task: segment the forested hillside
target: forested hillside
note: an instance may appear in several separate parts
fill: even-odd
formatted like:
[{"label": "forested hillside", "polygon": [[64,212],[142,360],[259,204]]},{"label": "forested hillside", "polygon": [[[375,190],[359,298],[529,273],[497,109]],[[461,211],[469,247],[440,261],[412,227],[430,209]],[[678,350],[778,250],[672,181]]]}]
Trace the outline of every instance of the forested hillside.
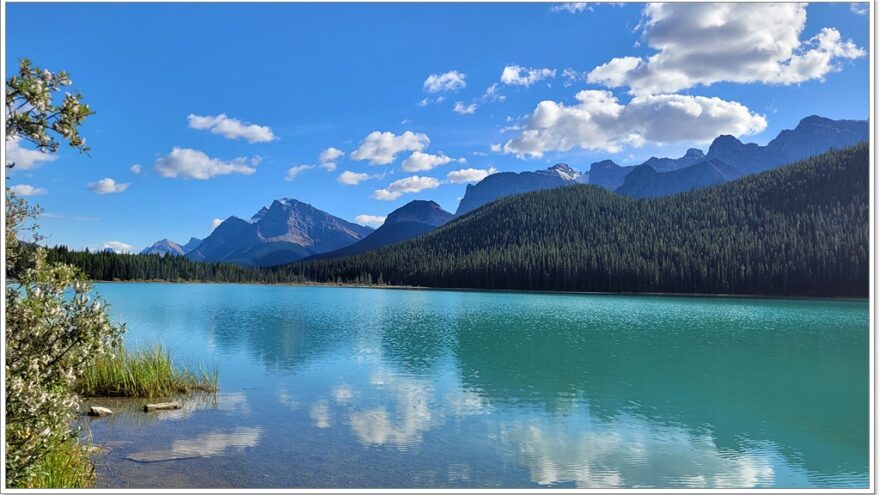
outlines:
[{"label": "forested hillside", "polygon": [[62,247],[49,250],[50,259],[75,264],[94,280],[161,280],[282,283],[313,282],[408,285],[453,288],[626,292],[659,292],[867,297],[869,274],[868,255],[868,144],[821,155],[792,165],[706,189],[655,199],[632,199],[590,185],[576,185],[507,197],[478,209],[423,236],[369,252],[343,258],[299,262],[289,265],[263,268],[196,262],[177,256],[74,252]]},{"label": "forested hillside", "polygon": [[594,186],[579,185],[507,197],[485,206],[422,237],[382,249],[345,258],[296,263],[284,269],[313,281],[349,280],[380,277],[391,284],[445,287],[538,290],[868,296],[868,255],[868,144],[862,144],[843,150],[826,153],[792,165],[714,187],[669,197],[636,200],[611,193]]},{"label": "forested hillside", "polygon": [[291,273],[254,267],[245,267],[229,263],[210,263],[193,261],[181,256],[161,256],[157,254],[124,254],[105,252],[72,251],[63,246],[48,249],[48,259],[73,265],[79,268],[92,280],[111,281],[115,280],[126,281],[146,280],[151,281],[243,282],[275,283],[284,282],[299,282],[304,281]]}]

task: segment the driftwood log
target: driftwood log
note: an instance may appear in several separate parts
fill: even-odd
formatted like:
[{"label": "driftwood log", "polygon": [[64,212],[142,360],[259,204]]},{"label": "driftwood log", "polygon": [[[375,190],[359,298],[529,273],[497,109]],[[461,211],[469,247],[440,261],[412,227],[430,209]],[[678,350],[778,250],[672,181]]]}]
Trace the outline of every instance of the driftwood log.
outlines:
[{"label": "driftwood log", "polygon": [[147,404],[143,407],[145,412],[150,412],[160,410],[181,409],[181,404],[176,401],[171,402],[159,403]]}]

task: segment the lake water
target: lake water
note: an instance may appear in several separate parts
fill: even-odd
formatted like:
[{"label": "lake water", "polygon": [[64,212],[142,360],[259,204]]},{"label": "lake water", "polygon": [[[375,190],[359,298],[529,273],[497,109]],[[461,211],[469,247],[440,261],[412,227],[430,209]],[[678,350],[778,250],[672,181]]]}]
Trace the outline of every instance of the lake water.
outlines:
[{"label": "lake water", "polygon": [[182,410],[148,414],[113,402],[122,413],[89,422],[94,440],[110,449],[99,461],[100,487],[511,487],[726,487],[869,487],[868,302],[532,294],[237,285],[97,284],[96,289],[110,303],[113,320],[127,322],[129,348],[160,341],[173,349],[179,363],[212,363],[219,369],[221,392],[215,397],[193,397]]}]

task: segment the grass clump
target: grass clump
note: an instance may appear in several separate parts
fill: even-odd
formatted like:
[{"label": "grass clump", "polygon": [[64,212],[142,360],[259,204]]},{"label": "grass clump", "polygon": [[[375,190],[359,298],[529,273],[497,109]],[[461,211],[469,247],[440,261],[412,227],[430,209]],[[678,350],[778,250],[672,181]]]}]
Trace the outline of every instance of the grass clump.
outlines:
[{"label": "grass clump", "polygon": [[98,360],[83,372],[77,384],[77,391],[85,396],[142,397],[166,397],[178,394],[187,394],[195,392],[215,392],[218,387],[218,378],[216,370],[208,370],[201,367],[196,371],[175,366],[170,352],[160,345],[155,345],[151,347],[130,352],[121,347],[116,349],[114,353]]},{"label": "grass clump", "polygon": [[89,448],[81,443],[75,438],[70,438],[51,449],[43,458],[39,460],[33,468],[33,474],[22,488],[40,489],[53,488],[88,488],[93,486],[96,478],[94,466],[89,457]]}]

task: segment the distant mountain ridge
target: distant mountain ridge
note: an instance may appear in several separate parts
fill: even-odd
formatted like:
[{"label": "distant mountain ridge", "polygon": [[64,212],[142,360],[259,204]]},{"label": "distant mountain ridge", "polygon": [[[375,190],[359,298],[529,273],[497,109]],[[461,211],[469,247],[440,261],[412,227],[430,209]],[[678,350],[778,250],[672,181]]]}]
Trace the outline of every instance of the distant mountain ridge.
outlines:
[{"label": "distant mountain ridge", "polygon": [[488,176],[476,184],[469,184],[454,215],[459,216],[504,196],[586,182],[588,175],[580,172],[563,163],[559,163],[545,170],[530,172],[508,172],[496,173]]},{"label": "distant mountain ridge", "polygon": [[140,251],[140,254],[156,254],[160,256],[170,255],[181,256],[191,251],[200,244],[202,240],[194,237],[191,237],[189,241],[183,246],[168,239],[163,239]]},{"label": "distant mountain ridge", "polygon": [[335,250],[358,241],[370,233],[373,229],[349,222],[294,199],[285,198],[273,201],[270,206],[261,208],[249,221],[233,216],[226,219],[192,251],[185,255],[194,261],[229,262],[245,265],[266,266],[288,263],[311,255]]},{"label": "distant mountain ridge", "polygon": [[304,259],[324,259],[335,258],[365,252],[425,234],[446,223],[453,219],[454,215],[444,210],[434,201],[414,200],[401,207],[389,214],[383,224],[377,229],[356,243],[331,252],[314,255]]},{"label": "distant mountain ridge", "polygon": [[740,170],[719,160],[713,159],[708,159],[685,168],[664,172],[658,172],[649,165],[639,165],[626,176],[622,185],[615,190],[618,194],[636,198],[650,198],[670,195],[723,183],[737,178],[743,175]]},{"label": "distant mountain ridge", "polygon": [[203,239],[200,239],[195,237],[191,237],[189,241],[185,244],[181,246],[186,254],[187,253],[195,249],[201,243]]},{"label": "distant mountain ridge", "polygon": [[168,239],[163,239],[140,251],[140,254],[155,254],[161,256],[169,255],[176,256],[181,256],[185,254],[185,250],[178,244]]},{"label": "distant mountain ridge", "polygon": [[[474,185],[469,185],[455,214],[460,215],[499,198],[513,194],[558,187],[580,182],[587,182],[621,194],[637,197],[651,197],[674,194],[721,183],[746,175],[774,168],[835,149],[847,147],[868,139],[868,122],[857,120],[834,120],[813,115],[803,118],[794,129],[782,131],[764,147],[753,143],[745,144],[732,136],[722,135],[714,140],[706,153],[696,148],[689,149],[680,158],[664,158],[652,157],[637,166],[621,166],[611,160],[603,160],[592,164],[588,172],[581,173],[565,165],[566,174],[548,174],[551,169],[533,172],[492,174]],[[626,185],[627,176],[637,172]],[[656,173],[651,175],[644,167],[648,167]],[[565,179],[576,175],[577,180]]]}]

